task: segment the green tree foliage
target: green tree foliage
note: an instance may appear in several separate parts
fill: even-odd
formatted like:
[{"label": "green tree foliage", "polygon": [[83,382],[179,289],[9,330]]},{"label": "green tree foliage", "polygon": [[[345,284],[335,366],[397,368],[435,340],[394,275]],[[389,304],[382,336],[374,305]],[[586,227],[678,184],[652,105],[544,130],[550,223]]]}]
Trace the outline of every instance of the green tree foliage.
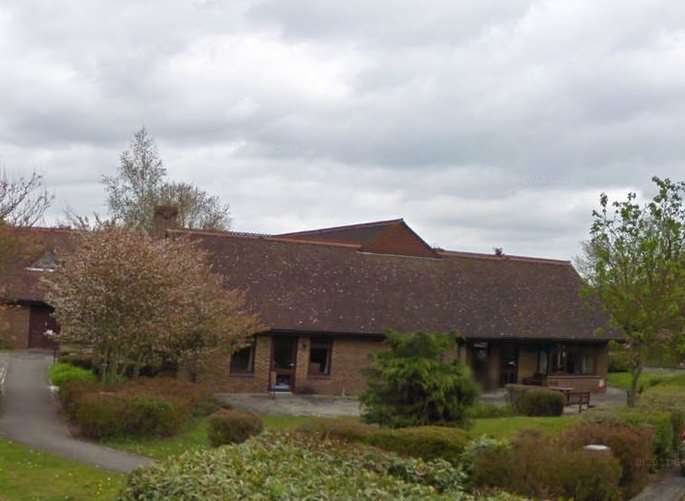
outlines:
[{"label": "green tree foliage", "polygon": [[[179,209],[179,222],[182,227],[191,229],[222,230],[230,228],[230,213],[228,205],[222,203],[219,197],[211,195],[191,184],[165,180],[167,173],[152,137],[144,127],[135,133],[129,148],[121,154],[119,167],[115,176],[106,176],[101,180],[105,186],[109,211],[114,221],[122,223],[128,227],[150,231],[152,227],[154,208],[159,205],[173,205]],[[69,219],[75,219],[73,215],[68,215]]]},{"label": "green tree foliage", "polygon": [[625,201],[610,202],[606,193],[600,196],[600,210],[594,212],[589,241],[585,246],[581,269],[587,280],[586,295],[599,299],[610,317],[611,325],[624,336],[626,361],[631,374],[631,385],[628,391],[628,405],[634,406],[639,393],[639,382],[648,352],[657,348],[682,350],[685,318],[685,211],[682,198],[685,191],[685,183],[654,178],[658,192],[649,203],[640,206],[634,193],[629,193]]},{"label": "green tree foliage", "polygon": [[422,333],[403,334],[390,330],[387,341],[389,350],[372,354],[372,366],[367,371],[369,389],[360,397],[363,407],[363,419],[367,422],[393,427],[439,424],[467,425],[467,410],[474,404],[478,393],[477,388],[467,368],[458,360],[449,358],[448,352],[455,347],[455,340],[453,336]]}]

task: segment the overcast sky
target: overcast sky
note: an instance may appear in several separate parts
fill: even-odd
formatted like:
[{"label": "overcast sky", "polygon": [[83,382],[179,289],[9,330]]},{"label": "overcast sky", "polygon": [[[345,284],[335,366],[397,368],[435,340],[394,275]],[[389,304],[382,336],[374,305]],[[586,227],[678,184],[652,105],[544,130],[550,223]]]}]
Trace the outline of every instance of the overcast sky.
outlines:
[{"label": "overcast sky", "polygon": [[105,210],[100,177],[113,172],[134,131],[144,124],[155,138],[171,179],[192,182],[230,202],[236,231],[276,232],[401,217],[430,243],[452,249],[491,252],[496,245],[508,253],[567,258],[577,255],[601,191],[622,197],[627,191],[649,192],[651,175],[685,179],[685,3],[681,1],[583,0],[536,1],[514,0],[344,0],[186,1],[0,0],[0,164],[16,175],[38,170],[57,199],[46,224],[53,223],[67,205],[82,213]]}]

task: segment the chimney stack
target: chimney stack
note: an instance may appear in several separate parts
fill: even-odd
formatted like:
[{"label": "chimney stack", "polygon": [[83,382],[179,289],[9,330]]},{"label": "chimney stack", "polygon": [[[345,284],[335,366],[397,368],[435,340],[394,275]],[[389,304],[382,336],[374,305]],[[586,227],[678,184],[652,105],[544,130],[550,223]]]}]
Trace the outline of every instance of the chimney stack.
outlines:
[{"label": "chimney stack", "polygon": [[178,216],[179,212],[178,207],[170,205],[161,205],[155,207],[151,234],[155,237],[160,238],[165,238],[167,230],[178,228]]}]

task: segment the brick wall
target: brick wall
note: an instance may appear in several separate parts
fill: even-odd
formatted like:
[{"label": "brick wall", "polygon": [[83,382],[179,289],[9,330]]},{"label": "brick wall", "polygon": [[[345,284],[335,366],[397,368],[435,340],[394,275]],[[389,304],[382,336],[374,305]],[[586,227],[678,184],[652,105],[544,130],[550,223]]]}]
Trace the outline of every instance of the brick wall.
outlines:
[{"label": "brick wall", "polygon": [[269,372],[271,352],[271,337],[267,335],[256,335],[254,359],[254,372],[249,374],[230,374],[230,357],[227,353],[219,355],[209,364],[207,368],[200,376],[200,382],[208,384],[213,391],[233,393],[263,393],[268,391]]},{"label": "brick wall", "polygon": [[29,330],[30,308],[22,306],[10,306],[0,305],[0,344],[7,344],[9,348],[18,349],[24,349],[28,347],[29,339]]},{"label": "brick wall", "polygon": [[[356,337],[333,337],[331,360],[331,374],[327,376],[309,376],[309,352],[311,340],[310,336],[300,336],[298,340],[295,379],[295,392],[335,395],[357,395],[366,389],[366,381],[360,370],[369,366],[369,354],[384,347],[381,340]],[[226,355],[218,356],[200,376],[200,381],[209,385],[212,391],[234,393],[263,393],[268,391],[271,353],[271,335],[259,335],[256,340],[254,370],[253,374],[230,374],[230,357]]]},{"label": "brick wall", "polygon": [[301,337],[299,345],[296,385],[297,391],[320,394],[337,395],[357,395],[363,392],[367,386],[362,370],[370,365],[369,354],[385,348],[382,341],[377,339],[366,339],[358,337],[334,337],[332,348],[331,371],[330,376],[309,376],[308,371],[310,338]]}]

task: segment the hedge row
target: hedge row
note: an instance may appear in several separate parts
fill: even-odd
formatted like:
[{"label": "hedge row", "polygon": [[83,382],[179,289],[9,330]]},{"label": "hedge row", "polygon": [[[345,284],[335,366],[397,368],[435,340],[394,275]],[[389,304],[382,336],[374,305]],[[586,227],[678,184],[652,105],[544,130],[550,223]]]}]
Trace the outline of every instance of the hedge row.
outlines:
[{"label": "hedge row", "polygon": [[303,425],[298,430],[307,433],[316,433],[321,435],[325,438],[330,438],[369,445],[405,456],[417,457],[426,460],[442,459],[456,465],[460,462],[460,458],[468,442],[468,435],[462,430],[450,427],[428,426],[401,428],[394,429],[380,428],[350,420],[318,418]]},{"label": "hedge row", "polygon": [[115,385],[104,387],[98,382],[75,380],[62,384],[59,393],[65,412],[78,427],[84,436],[96,439],[109,436],[123,435],[144,436],[169,436],[175,434],[192,416],[199,403],[207,398],[203,388],[171,378],[142,378]]}]

